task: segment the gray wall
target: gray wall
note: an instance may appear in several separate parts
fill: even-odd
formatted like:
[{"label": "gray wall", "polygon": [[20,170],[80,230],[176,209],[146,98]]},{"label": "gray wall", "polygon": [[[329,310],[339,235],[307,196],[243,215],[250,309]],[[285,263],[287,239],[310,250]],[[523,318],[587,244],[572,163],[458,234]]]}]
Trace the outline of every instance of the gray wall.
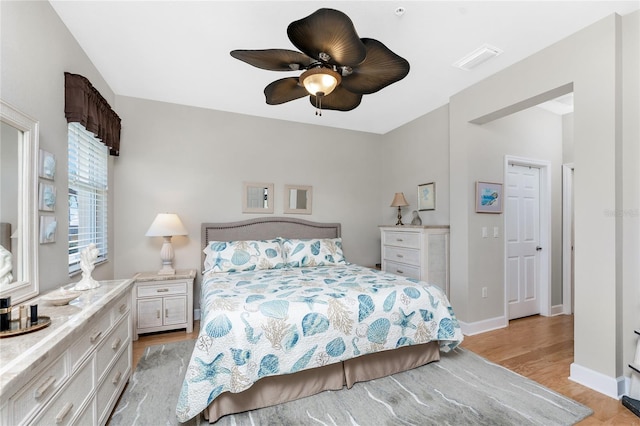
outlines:
[{"label": "gray wall", "polygon": [[[477,219],[473,209],[473,181],[482,175],[488,179],[499,179],[502,173],[495,163],[483,171],[473,166],[478,152],[477,141],[485,138],[486,126],[470,123],[483,116],[502,116],[518,110],[531,101],[541,102],[540,95],[573,84],[575,99],[574,134],[576,251],[575,256],[575,365],[603,375],[614,381],[626,371],[624,365],[633,358],[630,338],[622,337],[622,330],[638,324],[637,309],[630,312],[622,308],[623,293],[635,294],[637,285],[637,264],[626,263],[622,274],[622,261],[638,255],[637,217],[623,219],[620,215],[606,215],[607,211],[617,212],[624,205],[637,207],[637,197],[640,187],[636,163],[622,156],[623,149],[631,152],[635,161],[638,147],[637,128],[638,107],[637,98],[637,39],[624,51],[630,63],[624,73],[628,78],[623,80],[621,35],[623,28],[627,42],[637,32],[638,12],[625,20],[624,27],[620,17],[615,15],[602,20],[522,61],[453,96],[450,103],[451,232],[451,254],[452,300],[458,316],[464,321],[479,321],[501,313],[499,305],[486,309],[475,300],[481,285],[471,267],[478,259],[486,259],[486,251],[478,245]],[[503,257],[500,249],[491,252],[492,261],[500,265]],[[500,226],[498,218],[487,226]],[[502,283],[503,277],[498,273],[496,280]],[[622,327],[625,317],[629,323]],[[594,193],[598,202],[594,207]],[[594,335],[599,342],[594,346]]]},{"label": "gray wall", "polygon": [[[68,71],[86,76],[113,107],[114,103],[114,94],[51,7],[49,3],[44,1],[23,2],[17,1],[1,1],[0,6],[0,26],[1,30],[0,45],[0,83],[2,99],[40,122],[40,148],[53,153],[57,161],[55,183],[57,194],[55,213],[58,224],[56,243],[39,245],[39,274],[41,291],[51,290],[68,283],[79,280],[79,276],[70,278],[68,272],[68,245],[66,239],[68,234],[67,171],[67,125],[64,113],[64,72]],[[114,273],[113,246],[110,261],[96,267],[93,274],[96,279],[111,279]],[[114,230],[113,216],[109,216],[109,242],[114,242]],[[113,207],[113,191],[109,192],[109,205]],[[110,171],[113,171],[113,159],[110,159]]]},{"label": "gray wall", "polygon": [[376,232],[382,218],[378,201],[380,185],[383,179],[380,151],[382,139],[379,135],[313,126],[118,96],[115,108],[123,119],[121,156],[115,162],[115,275],[119,277],[131,276],[138,271],[151,271],[160,268],[161,238],[150,238],[143,236],[158,212],[175,212],[180,216],[188,230],[189,237],[174,237],[175,261],[174,266],[180,268],[200,268],[200,226],[201,222],[232,221],[253,218],[257,215],[242,213],[242,181],[274,183],[274,216],[282,216],[284,207],[284,184],[312,185],[312,214],[297,216],[309,220],[341,223],[345,255],[350,262],[373,266],[379,257],[379,244]]}]

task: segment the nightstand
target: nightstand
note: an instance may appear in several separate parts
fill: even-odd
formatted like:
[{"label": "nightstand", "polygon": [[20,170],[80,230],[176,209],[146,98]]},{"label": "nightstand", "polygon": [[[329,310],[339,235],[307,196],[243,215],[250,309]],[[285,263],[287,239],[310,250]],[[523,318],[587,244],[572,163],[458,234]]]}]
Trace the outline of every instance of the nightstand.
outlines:
[{"label": "nightstand", "polygon": [[196,273],[195,269],[189,270],[176,270],[175,275],[160,275],[155,272],[146,272],[138,273],[134,278],[134,288],[132,294],[133,332],[133,340],[137,340],[139,334],[185,328],[187,333],[193,332],[193,286]]}]

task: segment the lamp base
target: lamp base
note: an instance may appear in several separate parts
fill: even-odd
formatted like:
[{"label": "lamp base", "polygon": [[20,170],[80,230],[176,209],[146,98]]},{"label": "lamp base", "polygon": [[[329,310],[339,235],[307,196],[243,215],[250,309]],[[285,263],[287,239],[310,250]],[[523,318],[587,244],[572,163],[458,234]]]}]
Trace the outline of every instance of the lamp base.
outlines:
[{"label": "lamp base", "polygon": [[171,268],[164,268],[157,272],[158,275],[175,275],[175,269]]},{"label": "lamp base", "polygon": [[402,226],[404,225],[402,221],[401,207],[399,205],[398,210],[398,217],[397,215],[398,220],[396,224],[396,226]]}]

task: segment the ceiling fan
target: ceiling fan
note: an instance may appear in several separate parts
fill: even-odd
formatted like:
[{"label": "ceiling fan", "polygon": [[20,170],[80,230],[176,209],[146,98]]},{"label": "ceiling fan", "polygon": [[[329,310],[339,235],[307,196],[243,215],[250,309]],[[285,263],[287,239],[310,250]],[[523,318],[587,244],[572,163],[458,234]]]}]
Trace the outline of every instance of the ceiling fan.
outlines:
[{"label": "ceiling fan", "polygon": [[394,53],[378,40],[359,37],[351,20],[346,14],[337,10],[322,8],[308,16],[289,24],[287,31],[289,39],[302,53],[286,49],[234,50],[230,52],[231,56],[259,68],[274,71],[305,71],[298,77],[289,77],[277,80],[267,85],[264,91],[267,105],[277,105],[308,96],[312,105],[316,106],[316,114],[321,115],[322,109],[349,111],[357,107],[361,102],[363,95],[375,93],[383,88],[404,78],[408,73],[410,67],[408,61]]}]

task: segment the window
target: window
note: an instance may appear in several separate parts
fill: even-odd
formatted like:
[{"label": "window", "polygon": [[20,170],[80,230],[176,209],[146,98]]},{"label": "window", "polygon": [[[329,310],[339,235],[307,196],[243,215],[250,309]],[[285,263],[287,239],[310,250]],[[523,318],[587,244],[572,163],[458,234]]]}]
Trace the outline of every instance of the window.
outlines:
[{"label": "window", "polygon": [[108,162],[108,148],[90,132],[85,129],[80,123],[74,122],[68,124],[68,183],[69,219],[69,273],[80,271],[80,252],[86,248],[89,244],[94,243],[99,251],[97,262],[107,261],[108,257],[107,224]]}]

